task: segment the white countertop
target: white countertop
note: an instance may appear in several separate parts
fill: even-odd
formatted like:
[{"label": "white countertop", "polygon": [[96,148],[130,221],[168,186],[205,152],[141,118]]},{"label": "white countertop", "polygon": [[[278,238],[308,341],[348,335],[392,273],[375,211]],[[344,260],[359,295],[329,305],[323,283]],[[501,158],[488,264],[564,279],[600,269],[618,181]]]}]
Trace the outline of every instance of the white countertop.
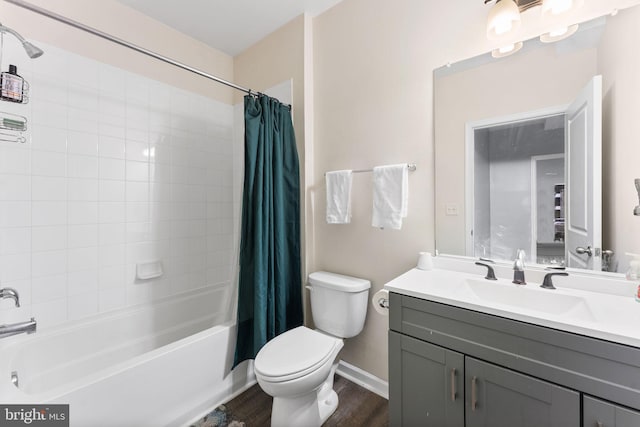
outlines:
[{"label": "white countertop", "polygon": [[[485,268],[474,266],[472,262],[461,270],[476,269],[475,273],[438,268],[428,271],[413,269],[390,281],[384,287],[388,291],[538,325],[628,345],[640,348],[640,303],[635,301],[631,282],[625,285],[622,281],[584,277],[579,274],[553,279],[557,289],[553,290],[540,288],[540,282],[519,286],[504,278],[494,281],[484,280]],[[585,284],[585,289],[580,289],[580,282]]]}]

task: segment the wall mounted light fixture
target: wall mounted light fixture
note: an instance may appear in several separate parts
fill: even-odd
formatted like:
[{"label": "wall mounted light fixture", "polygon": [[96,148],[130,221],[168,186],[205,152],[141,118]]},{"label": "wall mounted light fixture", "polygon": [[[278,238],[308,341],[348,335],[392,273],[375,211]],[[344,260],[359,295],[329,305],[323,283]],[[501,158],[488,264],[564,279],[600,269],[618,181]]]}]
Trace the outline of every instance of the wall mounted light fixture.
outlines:
[{"label": "wall mounted light fixture", "polygon": [[[541,8],[543,19],[554,19],[559,16],[561,16],[576,10],[584,5],[584,0],[543,0]],[[540,40],[545,43],[555,42],[569,37],[575,33],[578,28],[578,24],[568,26],[563,24],[558,24],[557,27],[550,31],[541,35]]]},{"label": "wall mounted light fixture", "polygon": [[519,42],[512,44],[508,45],[492,50],[492,58],[500,58],[508,56],[513,54],[520,50],[523,46],[523,42]]},{"label": "wall mounted light fixture", "polygon": [[519,27],[521,20],[519,7],[514,0],[498,0],[489,13],[487,24],[487,37],[490,39],[497,39],[510,33]]},{"label": "wall mounted light fixture", "polygon": [[[547,43],[555,42],[566,38],[577,32],[578,24],[566,25],[566,15],[576,10],[584,4],[584,0],[496,0],[490,11],[487,22],[487,37],[491,40],[507,39],[517,30],[521,23],[521,13],[529,9],[540,6],[543,19],[548,20],[554,23],[551,30],[540,35],[540,41]],[[498,58],[510,55],[516,52],[522,47],[522,42],[508,44],[492,51],[492,56]],[[485,5],[495,0],[484,0]]]}]

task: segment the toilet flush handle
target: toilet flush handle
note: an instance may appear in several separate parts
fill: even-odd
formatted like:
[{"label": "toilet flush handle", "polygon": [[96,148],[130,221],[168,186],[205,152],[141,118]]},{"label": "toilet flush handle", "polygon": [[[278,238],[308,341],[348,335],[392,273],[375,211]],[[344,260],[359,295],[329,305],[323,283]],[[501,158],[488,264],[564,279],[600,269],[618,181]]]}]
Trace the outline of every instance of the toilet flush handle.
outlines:
[{"label": "toilet flush handle", "polygon": [[312,291],[312,287],[310,285],[306,285],[305,288],[311,292]]}]

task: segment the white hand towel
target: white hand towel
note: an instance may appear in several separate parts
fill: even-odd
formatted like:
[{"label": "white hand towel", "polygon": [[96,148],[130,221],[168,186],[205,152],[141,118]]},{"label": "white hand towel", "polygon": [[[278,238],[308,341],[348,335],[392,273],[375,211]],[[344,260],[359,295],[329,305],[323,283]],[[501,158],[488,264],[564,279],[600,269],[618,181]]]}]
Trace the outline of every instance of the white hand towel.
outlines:
[{"label": "white hand towel", "polygon": [[326,199],[327,203],[326,210],[326,220],[328,224],[348,224],[351,220],[351,200],[352,174],[352,170],[343,170],[339,171],[333,171],[325,173],[326,187]]},{"label": "white hand towel", "polygon": [[408,211],[408,169],[406,164],[400,164],[398,165],[393,165],[374,167],[373,172],[373,205],[372,226],[382,228],[390,228],[399,230],[402,225],[402,218],[406,218]]}]

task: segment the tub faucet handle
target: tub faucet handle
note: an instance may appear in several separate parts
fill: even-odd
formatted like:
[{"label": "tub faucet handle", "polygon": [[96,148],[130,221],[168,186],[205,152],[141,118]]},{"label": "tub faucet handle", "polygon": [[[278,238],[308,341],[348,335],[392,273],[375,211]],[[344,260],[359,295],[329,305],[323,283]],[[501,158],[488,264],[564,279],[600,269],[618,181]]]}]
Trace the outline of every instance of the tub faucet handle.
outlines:
[{"label": "tub faucet handle", "polygon": [[18,292],[15,289],[11,288],[4,288],[0,289],[0,299],[13,299],[16,307],[20,307],[19,296]]}]

